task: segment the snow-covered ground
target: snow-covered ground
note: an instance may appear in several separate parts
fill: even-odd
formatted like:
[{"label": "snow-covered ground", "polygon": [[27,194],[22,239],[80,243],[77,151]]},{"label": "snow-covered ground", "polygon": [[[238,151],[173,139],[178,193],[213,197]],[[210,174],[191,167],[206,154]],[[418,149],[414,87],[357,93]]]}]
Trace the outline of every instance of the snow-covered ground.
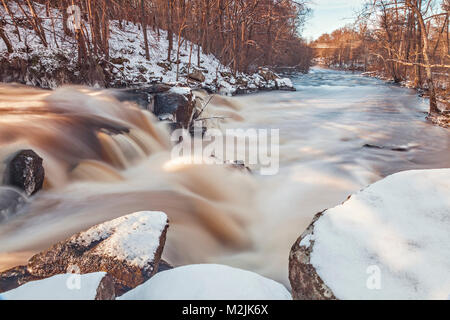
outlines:
[{"label": "snow-covered ground", "polygon": [[81,275],[75,274],[61,274],[42,280],[29,282],[17,288],[4,293],[0,294],[0,299],[7,300],[95,300],[97,294],[97,290],[106,273],[102,272],[94,273]]},{"label": "snow-covered ground", "polygon": [[120,300],[292,300],[291,295],[284,286],[272,280],[263,277],[255,273],[222,265],[208,264],[203,265],[189,265],[162,272],[157,274],[145,283],[130,291],[121,297]]},{"label": "snow-covered ground", "polygon": [[300,245],[307,246],[313,242],[313,250],[311,254],[311,262],[320,277],[339,299],[447,299],[450,295],[450,168],[441,170],[407,171],[387,177],[355,195],[343,204],[327,211],[315,224],[313,235],[304,238]]},{"label": "snow-covered ground", "polygon": [[[180,267],[159,273],[143,284],[121,296],[119,300],[292,300],[291,295],[283,285],[255,273],[222,265],[212,265],[191,265]],[[42,280],[29,282],[13,290],[0,294],[0,299],[9,300],[95,300],[99,294],[99,286],[103,291],[108,292],[105,288],[101,287],[100,283],[107,274],[103,272],[85,274],[61,274]]]},{"label": "snow-covered ground", "polygon": [[[42,23],[48,45],[47,49],[33,30],[19,25],[20,41],[16,29],[4,8],[0,5],[0,16],[6,17],[7,23],[4,28],[15,51],[9,55],[5,42],[0,39],[0,60],[22,59],[27,61],[27,71],[31,75],[26,77],[27,84],[53,88],[59,86],[59,81],[53,78],[55,73],[62,69],[66,69],[76,77],[80,75],[77,66],[78,52],[76,39],[64,34],[63,27],[64,20],[60,11],[55,9],[50,9],[48,17],[45,6],[35,3],[36,10],[39,17],[45,17]],[[150,55],[150,60],[146,60],[143,33],[137,24],[123,22],[121,28],[118,21],[112,20],[110,24],[110,60],[99,57],[99,63],[104,63],[113,77],[112,86],[136,86],[159,82],[173,84],[177,83],[177,66],[176,62],[168,63],[167,58],[169,45],[166,31],[162,30],[158,33],[149,28],[147,32],[148,36]],[[276,89],[278,81],[267,81],[259,74],[247,75],[240,72],[235,77],[229,68],[223,65],[214,55],[201,53],[200,59],[201,63],[198,67],[197,45],[193,45],[193,50],[191,55],[191,41],[181,41],[179,61],[180,82],[195,87],[204,87],[216,92],[230,95],[235,93],[239,90]],[[201,83],[192,80],[188,83],[187,75],[188,71],[192,73],[196,68],[205,76],[205,81]],[[9,7],[17,18],[26,18],[14,2],[10,2]],[[177,58],[178,42],[175,35],[171,58],[174,62]],[[292,88],[292,84],[289,79],[283,79],[278,84]],[[87,32],[89,33],[89,25],[85,23]],[[101,82],[92,84],[102,86]],[[81,85],[84,82],[79,78]]]}]

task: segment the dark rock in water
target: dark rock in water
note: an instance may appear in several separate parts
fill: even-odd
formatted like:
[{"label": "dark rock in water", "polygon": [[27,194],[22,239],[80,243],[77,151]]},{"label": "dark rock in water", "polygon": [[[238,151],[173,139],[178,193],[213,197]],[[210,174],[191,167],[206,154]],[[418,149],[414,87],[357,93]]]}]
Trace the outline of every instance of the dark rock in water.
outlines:
[{"label": "dark rock in water", "polygon": [[12,188],[6,187],[0,187],[0,222],[7,219],[19,210],[26,202],[26,197],[17,190]]},{"label": "dark rock in water", "polygon": [[181,91],[183,90],[176,90],[179,88],[174,88],[169,91],[164,93],[156,94],[155,96],[153,112],[157,116],[170,114],[173,115],[173,121],[178,123],[184,128],[189,128],[192,119],[195,106],[195,101],[194,101],[192,92],[189,90]]},{"label": "dark rock in water", "polygon": [[33,150],[22,150],[14,156],[7,166],[4,180],[5,184],[16,187],[24,191],[26,195],[31,196],[41,189],[43,185],[45,173],[43,165],[43,159],[37,155]]},{"label": "dark rock in water", "polygon": [[410,150],[411,149],[407,146],[398,146],[394,147],[391,147],[390,150],[400,152],[406,152]]},{"label": "dark rock in water", "polygon": [[150,94],[142,90],[138,89],[128,89],[130,90],[126,90],[120,91],[120,92],[116,97],[119,101],[123,102],[127,101],[128,102],[136,103],[140,108],[146,110],[150,110],[150,106],[153,100],[153,96]]},{"label": "dark rock in water", "polygon": [[199,137],[203,138],[205,135],[208,129],[209,128],[205,127],[192,126],[189,128],[189,132],[192,137]]},{"label": "dark rock in water", "polygon": [[366,144],[362,147],[366,148],[377,149],[383,149],[384,147],[376,145],[368,144]]},{"label": "dark rock in water", "polygon": [[230,162],[226,164],[228,169],[229,168],[234,170],[238,169],[237,170],[247,173],[252,173],[251,169],[247,166],[246,165],[244,161],[239,161],[235,160],[237,161]]},{"label": "dark rock in water", "polygon": [[30,275],[41,279],[50,277],[59,274],[64,274],[74,266],[83,274],[102,271],[106,272],[114,278],[115,292],[119,295],[145,282],[157,272],[165,242],[168,225],[167,217],[163,213],[153,212],[139,212],[104,223],[79,233],[64,241],[57,243],[49,249],[34,256],[28,261],[26,277]]},{"label": "dark rock in water", "polygon": [[257,93],[259,91],[264,91],[263,89],[255,88],[237,88],[235,94],[238,95],[242,95],[246,94]]},{"label": "dark rock in water", "polygon": [[152,111],[153,105],[154,95],[160,93],[167,92],[171,87],[167,85],[163,84],[155,84],[144,87],[140,88],[128,89],[117,90],[113,91],[113,95],[120,101],[126,101],[130,102],[135,103],[142,109]]},{"label": "dark rock in water", "polygon": [[366,148],[375,149],[385,149],[398,152],[407,152],[411,150],[412,148],[416,148],[418,146],[412,146],[408,145],[402,146],[382,146],[367,144],[366,144],[362,147]]},{"label": "dark rock in water", "polygon": [[310,261],[311,254],[314,243],[314,241],[302,241],[314,233],[314,227],[315,223],[323,214],[323,212],[316,215],[311,224],[295,243],[292,247],[289,259],[289,278],[292,288],[292,295],[295,300],[336,300],[335,296],[331,290],[320,277]]}]

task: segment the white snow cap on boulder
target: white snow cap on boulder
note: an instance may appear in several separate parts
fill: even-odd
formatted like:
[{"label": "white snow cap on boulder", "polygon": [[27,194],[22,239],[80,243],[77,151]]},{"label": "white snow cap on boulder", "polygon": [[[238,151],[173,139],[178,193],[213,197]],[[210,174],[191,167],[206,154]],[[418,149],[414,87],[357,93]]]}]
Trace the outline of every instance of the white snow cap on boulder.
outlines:
[{"label": "white snow cap on boulder", "polygon": [[156,252],[160,245],[160,240],[161,234],[166,227],[168,222],[167,215],[162,212],[143,211],[124,216],[95,226],[86,231],[81,233],[73,240],[87,247],[92,243],[105,239],[95,248],[95,252],[121,260],[127,261],[131,264],[141,268],[147,267],[153,260]]},{"label": "white snow cap on boulder", "polygon": [[97,299],[100,285],[106,274],[105,272],[94,273],[81,275],[75,274],[64,274],[58,275],[42,280],[29,282],[17,288],[4,293],[0,294],[0,299],[9,300],[93,300]]},{"label": "white snow cap on boulder", "polygon": [[[343,204],[324,212],[295,244],[291,253],[291,272],[298,266],[297,273],[305,273],[292,282],[296,275],[291,273],[291,281],[295,296],[302,297],[308,284],[300,283],[310,278],[307,271],[315,270],[337,299],[448,299],[450,292],[450,169],[435,170],[407,171],[390,176],[372,185],[353,196]],[[309,261],[305,264],[305,258],[309,256]]]},{"label": "white snow cap on boulder", "polygon": [[208,264],[201,264],[199,265],[191,265],[180,267],[159,273],[142,285],[141,285],[119,298],[125,300],[233,300],[292,300],[291,295],[283,285],[254,273],[222,265]]},{"label": "white snow cap on boulder", "polygon": [[280,78],[275,80],[278,86],[278,87],[283,88],[293,88],[293,84],[292,81],[288,78]]}]

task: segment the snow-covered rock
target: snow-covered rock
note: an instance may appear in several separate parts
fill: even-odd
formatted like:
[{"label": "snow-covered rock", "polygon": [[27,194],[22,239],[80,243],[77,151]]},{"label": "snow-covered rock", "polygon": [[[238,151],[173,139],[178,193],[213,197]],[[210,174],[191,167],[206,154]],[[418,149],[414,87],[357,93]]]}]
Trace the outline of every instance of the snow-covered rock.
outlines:
[{"label": "snow-covered rock", "polygon": [[104,272],[93,273],[81,275],[77,274],[61,274],[42,280],[28,282],[22,286],[4,293],[0,295],[0,299],[7,300],[112,300],[115,298],[114,289],[114,285],[111,277]]},{"label": "snow-covered rock", "polygon": [[278,90],[293,91],[295,91],[295,89],[292,82],[289,78],[280,78],[275,80]]},{"label": "snow-covered rock", "polygon": [[450,293],[450,169],[436,170],[408,171],[389,176],[351,197],[341,205],[317,215],[312,224],[293,246],[290,256],[290,278],[295,299],[447,299]]},{"label": "snow-covered rock", "polygon": [[123,295],[120,299],[127,300],[242,300],[292,300],[291,295],[283,285],[254,273],[222,265],[207,264],[203,265],[189,265],[158,273],[152,278],[145,283]]},{"label": "snow-covered rock", "polygon": [[157,272],[159,263],[165,242],[168,225],[167,216],[161,212],[138,212],[93,227],[86,231],[77,234],[66,240],[56,244],[51,248],[32,257],[28,262],[26,269],[13,272],[0,273],[0,287],[10,286],[23,283],[22,279],[39,278],[47,278],[57,274],[63,274],[73,269],[82,274],[102,271],[106,271],[114,280],[116,291],[118,295],[143,283]]}]

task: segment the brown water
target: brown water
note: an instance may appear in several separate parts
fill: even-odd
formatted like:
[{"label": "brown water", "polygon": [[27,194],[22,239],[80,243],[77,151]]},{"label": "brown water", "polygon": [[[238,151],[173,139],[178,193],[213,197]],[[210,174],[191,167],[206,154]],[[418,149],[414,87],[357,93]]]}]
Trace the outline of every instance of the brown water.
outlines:
[{"label": "brown water", "polygon": [[425,122],[426,101],[417,97],[413,91],[354,74],[314,68],[310,74],[292,78],[298,92],[266,93],[232,98],[217,97],[209,104],[207,116],[226,116],[224,120],[214,120],[218,128],[280,128],[280,172],[273,176],[250,175],[218,166],[174,164],[170,157],[170,143],[166,129],[149,114],[128,103],[118,103],[109,92],[76,87],[62,88],[52,92],[20,87],[0,86],[0,158],[4,159],[14,151],[30,147],[43,157],[46,174],[45,190],[38,193],[19,214],[0,224],[0,269],[23,263],[31,254],[92,225],[139,210],[160,210],[167,213],[171,222],[163,258],[176,265],[215,262],[252,270],[287,284],[287,266],[290,247],[311,221],[313,214],[343,202],[348,195],[385,176],[402,170],[450,167],[450,131]]}]

